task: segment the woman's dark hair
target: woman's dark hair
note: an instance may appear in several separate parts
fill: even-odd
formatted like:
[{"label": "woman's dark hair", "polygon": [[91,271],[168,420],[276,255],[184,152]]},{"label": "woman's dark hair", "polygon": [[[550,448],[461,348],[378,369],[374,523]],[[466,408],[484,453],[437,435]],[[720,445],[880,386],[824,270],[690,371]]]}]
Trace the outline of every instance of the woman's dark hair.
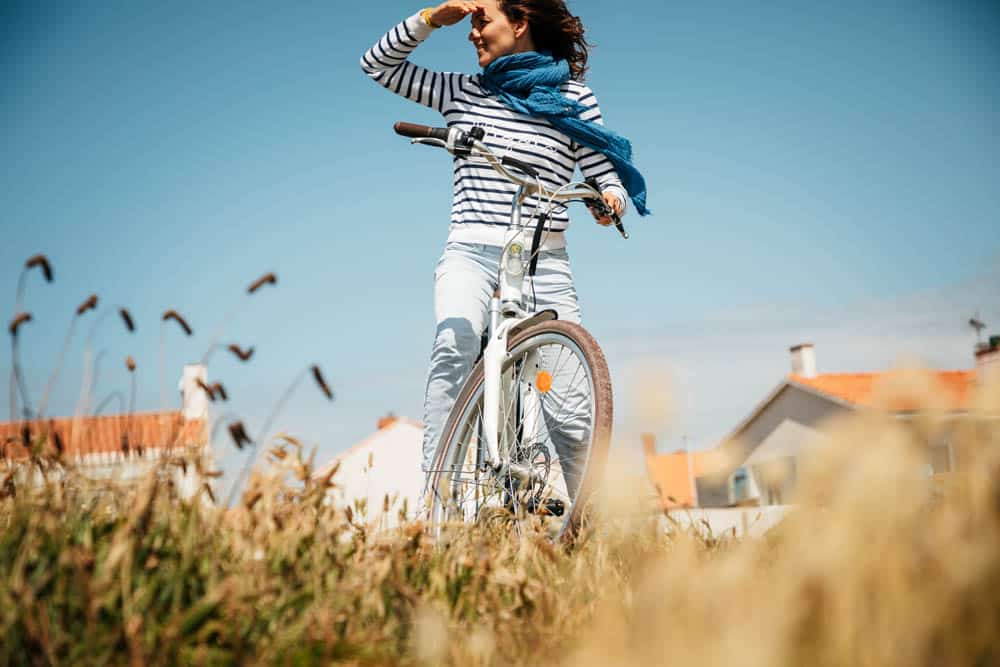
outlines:
[{"label": "woman's dark hair", "polygon": [[549,51],[556,60],[568,60],[572,79],[582,80],[587,68],[589,46],[584,37],[584,28],[580,18],[571,14],[564,0],[498,0],[499,7],[510,21],[517,22],[527,20],[536,50],[541,51]]}]

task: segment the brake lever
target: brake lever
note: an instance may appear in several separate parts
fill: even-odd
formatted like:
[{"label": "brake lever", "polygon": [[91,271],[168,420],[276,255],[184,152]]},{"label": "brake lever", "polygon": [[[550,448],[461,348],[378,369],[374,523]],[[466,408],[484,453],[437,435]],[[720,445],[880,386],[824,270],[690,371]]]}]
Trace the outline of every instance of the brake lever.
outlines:
[{"label": "brake lever", "polygon": [[[601,196],[599,196],[594,199],[592,204],[588,202],[587,207],[596,212],[599,217],[610,217],[614,225],[624,240],[629,239],[629,234],[625,229],[620,217],[611,208]],[[596,179],[592,177],[586,179],[585,183],[589,186],[599,195],[600,195],[600,187]]]},{"label": "brake lever", "polygon": [[427,137],[423,137],[419,138],[411,138],[411,144],[420,144],[447,149],[447,143],[439,139]]},{"label": "brake lever", "polygon": [[472,148],[465,146],[449,146],[447,142],[431,137],[423,137],[421,138],[415,138],[411,139],[411,144],[422,144],[443,149],[455,156],[461,158],[468,158],[472,152]]},{"label": "brake lever", "polygon": [[623,239],[629,239],[630,237],[628,233],[625,229],[620,217],[602,200],[593,200],[593,203],[586,203],[587,207],[599,217],[609,217]]}]

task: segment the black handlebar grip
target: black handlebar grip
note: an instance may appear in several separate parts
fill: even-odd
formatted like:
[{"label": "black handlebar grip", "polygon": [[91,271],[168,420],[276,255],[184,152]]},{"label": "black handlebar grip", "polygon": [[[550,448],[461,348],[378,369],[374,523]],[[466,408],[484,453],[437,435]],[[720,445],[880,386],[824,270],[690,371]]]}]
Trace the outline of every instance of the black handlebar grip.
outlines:
[{"label": "black handlebar grip", "polygon": [[406,122],[398,122],[394,124],[394,131],[399,135],[411,138],[436,138],[447,143],[450,130],[447,128],[436,128],[418,124]]}]

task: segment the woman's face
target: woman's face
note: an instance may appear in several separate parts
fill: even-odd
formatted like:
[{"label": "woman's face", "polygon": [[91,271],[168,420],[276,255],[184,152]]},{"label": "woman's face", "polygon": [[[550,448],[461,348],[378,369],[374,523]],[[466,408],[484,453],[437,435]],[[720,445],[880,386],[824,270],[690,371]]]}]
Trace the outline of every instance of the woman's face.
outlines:
[{"label": "woman's face", "polygon": [[472,27],[468,38],[475,46],[480,67],[484,67],[497,58],[527,49],[523,45],[526,27],[512,25],[506,16],[497,5],[497,0],[479,0],[480,9],[471,18]]}]

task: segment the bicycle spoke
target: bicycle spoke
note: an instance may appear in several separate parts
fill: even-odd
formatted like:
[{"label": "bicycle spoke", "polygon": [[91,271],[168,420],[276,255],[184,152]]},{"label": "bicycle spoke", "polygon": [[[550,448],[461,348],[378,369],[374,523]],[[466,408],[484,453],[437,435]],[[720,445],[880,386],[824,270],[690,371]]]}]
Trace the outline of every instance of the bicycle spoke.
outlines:
[{"label": "bicycle spoke", "polygon": [[[583,425],[584,431],[581,436],[576,452],[572,451],[573,447],[572,443],[566,443],[570,449],[565,452],[557,452],[561,473],[568,493],[572,497],[586,472],[585,458],[582,463],[579,459],[580,449],[584,452],[589,450],[593,433],[592,417]],[[587,393],[577,390],[577,381],[584,369],[583,365],[578,365],[569,381],[564,385],[560,381],[560,388],[563,392],[562,396],[557,397],[558,403],[553,404],[552,399],[547,396],[543,400],[547,405],[543,406],[543,411],[547,417],[547,425],[550,429],[550,441],[555,450],[555,442],[551,440],[553,436],[551,424],[556,424],[556,434],[560,430],[559,425],[564,424],[568,416],[576,413],[564,411],[570,397],[577,393],[581,394],[580,403],[593,399]],[[569,459],[565,455],[572,455]],[[557,373],[563,372],[560,368]]]}]

